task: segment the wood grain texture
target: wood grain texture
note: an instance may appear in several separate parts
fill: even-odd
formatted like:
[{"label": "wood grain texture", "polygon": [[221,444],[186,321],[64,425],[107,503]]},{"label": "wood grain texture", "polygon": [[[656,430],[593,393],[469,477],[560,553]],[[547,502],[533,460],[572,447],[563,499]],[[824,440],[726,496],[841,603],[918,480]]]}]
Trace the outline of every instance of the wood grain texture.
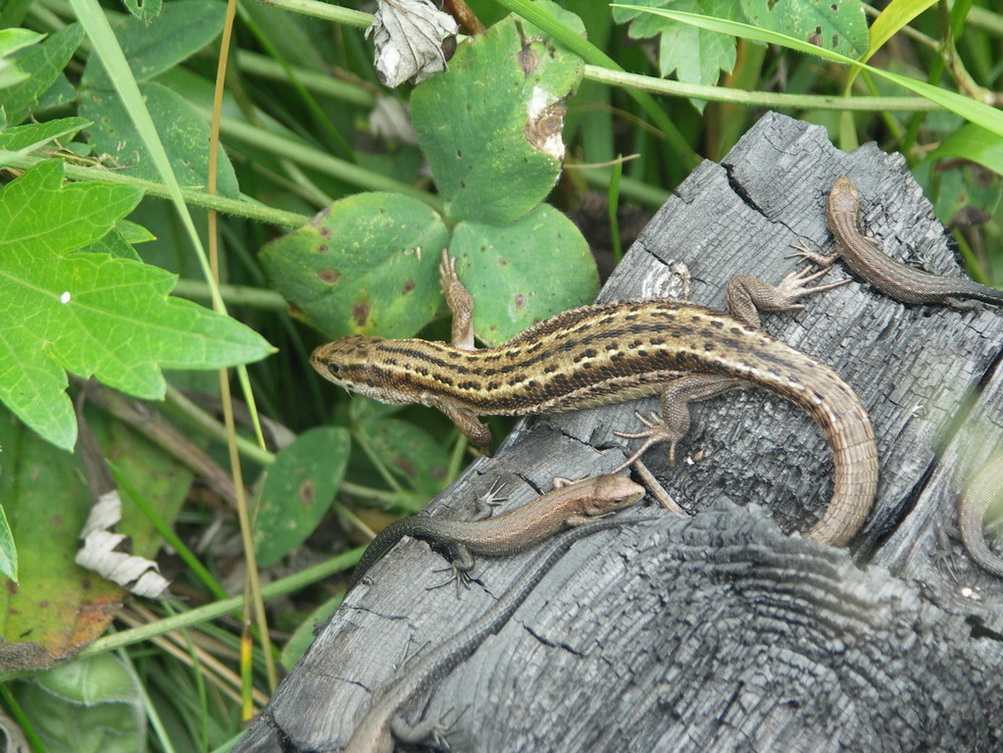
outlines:
[{"label": "wood grain texture", "polygon": [[[680,450],[701,456],[670,471],[658,447],[644,458],[692,518],[665,515],[657,524],[598,534],[575,545],[506,626],[436,688],[409,716],[463,712],[450,735],[455,751],[622,751],[996,751],[1003,746],[1003,582],[973,567],[954,530],[955,499],[967,475],[1003,444],[1003,394],[998,363],[1003,347],[1003,313],[987,308],[960,311],[933,306],[904,307],[855,282],[806,301],[806,310],[765,316],[763,329],[826,363],[854,387],[870,412],[878,440],[881,470],[876,509],[848,553],[783,533],[810,527],[831,493],[831,460],[815,424],[796,408],[758,389],[735,392],[696,407],[693,431]],[[722,308],[725,282],[736,273],[776,281],[795,268],[787,246],[799,241],[832,251],[823,211],[826,193],[837,175],[848,174],[862,191],[865,225],[889,254],[943,274],[960,273],[948,237],[901,161],[868,144],[848,156],[834,148],[821,128],[767,114],[721,164],[703,163],[648,225],[604,290],[600,300],[661,294],[671,283],[671,264],[683,261],[692,275],[691,300]],[[457,597],[452,589],[425,590],[441,581],[439,558],[420,542],[398,546],[371,571],[373,583],[352,593],[234,751],[338,751],[368,707],[371,691],[390,675],[406,652],[437,643],[476,618],[533,558],[532,550],[504,560],[480,560],[473,573],[483,583]],[[524,420],[491,460],[479,460],[431,508],[462,516],[501,474],[512,479],[506,510],[548,489],[550,476],[582,477],[615,468],[632,445],[610,431],[634,426],[631,411],[657,408],[655,400]],[[837,264],[828,279],[847,275]]]}]

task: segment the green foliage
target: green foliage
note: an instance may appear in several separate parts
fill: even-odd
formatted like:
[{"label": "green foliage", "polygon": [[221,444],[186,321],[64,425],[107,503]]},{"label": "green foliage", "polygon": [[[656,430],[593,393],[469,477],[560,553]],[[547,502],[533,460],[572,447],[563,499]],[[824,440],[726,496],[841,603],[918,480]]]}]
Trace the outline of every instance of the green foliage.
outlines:
[{"label": "green foliage", "polygon": [[15,63],[20,71],[29,77],[4,89],[0,101],[3,106],[9,124],[15,125],[24,121],[43,93],[50,89],[63,75],[63,70],[79,45],[83,38],[83,31],[78,24],[72,24],[51,35],[39,44],[31,47],[15,58]]},{"label": "green foliage", "polygon": [[[540,204],[519,220],[502,227],[476,222],[461,222],[455,228],[450,248],[451,254],[458,258],[457,271],[475,300],[474,327],[480,339],[492,344],[500,344],[542,319],[593,299],[598,288],[598,278],[588,245],[578,228],[562,214],[546,204]],[[547,253],[545,249],[559,249],[561,253]]]},{"label": "green foliage", "polygon": [[148,22],[160,14],[163,6],[161,0],[124,0],[125,7],[137,18],[145,22]]},{"label": "green foliage", "polygon": [[83,476],[80,458],[60,450],[41,439],[0,406],[0,440],[4,473],[0,475],[0,497],[18,548],[19,582],[16,588],[9,586],[0,616],[0,667],[6,670],[48,666],[71,655],[104,632],[124,594],[120,588],[81,568],[74,563],[80,532],[92,502]]},{"label": "green foliage", "polygon": [[497,226],[518,220],[546,197],[558,177],[565,146],[561,138],[562,116],[554,110],[577,87],[582,75],[582,60],[540,41],[521,40],[513,20],[499,23],[472,43],[459,47],[446,72],[417,87],[411,99],[411,112],[418,138],[445,204],[445,213],[451,221],[474,220]]},{"label": "green foliage", "polygon": [[79,753],[131,753],[145,748],[146,720],[138,678],[123,661],[113,655],[105,655],[67,664],[19,684],[14,692],[43,744],[51,751],[61,750]]},{"label": "green foliage", "polygon": [[81,118],[64,118],[41,123],[36,123],[17,126],[0,131],[0,159],[4,157],[4,152],[15,153],[23,155],[31,153],[57,139],[74,136],[80,130],[91,123],[85,119]]},{"label": "green foliage", "polygon": [[[181,0],[170,4],[160,15],[123,17],[113,27],[150,114],[159,127],[159,136],[166,149],[172,169],[179,183],[186,186],[204,186],[208,172],[209,127],[191,102],[153,79],[171,69],[211,42],[221,32],[225,9],[224,4],[203,2],[199,0]],[[133,175],[158,180],[159,172],[151,158],[143,137],[120,99],[104,66],[96,57],[90,57],[81,80],[79,114],[94,122],[88,136],[95,153],[113,155],[116,163],[134,167]],[[239,191],[235,174],[226,154],[222,151],[217,176],[219,194],[235,198]]]},{"label": "green foliage", "polygon": [[24,29],[0,29],[0,89],[8,88],[24,81],[30,77],[30,73],[25,71],[16,63],[8,58],[14,52],[37,43],[42,39],[43,35]]},{"label": "green foliage", "polygon": [[[63,392],[67,383],[64,369],[83,377],[93,376],[128,394],[148,399],[163,398],[165,387],[161,367],[209,369],[257,360],[271,350],[262,337],[231,319],[213,313],[193,303],[167,297],[175,278],[164,271],[129,260],[96,253],[72,253],[101,240],[142,197],[134,188],[97,183],[62,184],[62,164],[54,161],[41,163],[0,191],[0,277],[8,290],[0,305],[0,399],[30,426],[56,445],[70,450],[76,439],[76,424],[69,398]],[[33,213],[21,211],[30,204]]]},{"label": "green foliage", "polygon": [[396,337],[414,336],[433,316],[441,305],[437,274],[439,250],[448,245],[449,233],[441,217],[424,203],[398,194],[373,193],[361,194],[337,201],[304,227],[263,248],[261,262],[275,288],[296,305],[298,315],[332,338],[354,332]]},{"label": "green foliage", "polygon": [[302,544],[314,530],[327,511],[342,480],[349,455],[350,439],[348,431],[340,427],[317,427],[302,434],[279,453],[268,471],[255,511],[255,544],[259,566],[266,567],[272,565]]},{"label": "green foliage", "polygon": [[630,35],[637,39],[659,37],[659,67],[662,77],[677,72],[680,81],[702,84],[713,84],[722,72],[732,72],[736,58],[736,40],[707,29],[694,26],[668,16],[650,13],[640,7],[662,8],[745,22],[765,30],[780,32],[808,43],[857,58],[867,49],[867,27],[862,7],[857,0],[842,0],[832,3],[767,2],[763,0],[713,0],[707,3],[696,0],[647,0],[632,7],[614,7],[613,16],[619,23],[630,21]]},{"label": "green foliage", "polygon": [[[235,569],[235,517],[225,479],[225,449],[214,432],[217,377],[200,370],[263,357],[273,341],[280,352],[251,369],[250,382],[274,452],[239,441],[247,483],[263,494],[254,532],[258,560],[280,572],[318,542],[341,557],[325,574],[348,565],[365,528],[420,508],[457,472],[467,446],[446,418],[429,409],[382,406],[335,390],[305,365],[315,344],[351,332],[447,338],[437,266],[446,246],[476,301],[475,328],[482,343],[499,344],[538,319],[590,300],[598,282],[591,251],[620,243],[606,223],[607,203],[652,212],[703,155],[719,160],[766,107],[822,124],[847,150],[866,139],[902,153],[944,220],[985,218],[959,238],[978,278],[1003,280],[1000,121],[1000,9],[988,3],[953,3],[946,13],[925,12],[930,0],[892,0],[867,30],[861,2],[643,0],[630,9],[566,0],[470,0],[490,31],[462,41],[445,74],[392,92],[377,85],[360,2],[239,4],[221,120],[220,198],[207,196],[209,121],[224,2],[127,0],[119,6],[94,0],[0,1],[0,397],[13,412],[0,407],[0,496],[10,533],[0,517],[0,574],[19,577],[0,613],[0,669],[38,668],[93,641],[118,611],[123,592],[72,563],[81,523],[91,502],[88,468],[71,448],[77,423],[70,401],[87,402],[89,391],[66,377],[91,374],[129,393],[168,403],[131,403],[119,414],[89,404],[83,412],[126,495],[120,530],[137,553],[156,555],[167,527],[177,527],[179,552],[216,530],[221,534],[172,571],[189,602],[218,599],[218,580]],[[207,750],[238,733],[240,703],[222,699],[241,690],[142,644],[143,683],[168,731],[159,748]],[[38,688],[21,699],[40,730],[55,718],[49,749],[64,749],[63,718],[89,731],[104,718],[137,750],[143,741],[128,681],[98,696],[93,718],[66,688],[79,682],[40,672],[32,682],[58,689],[59,707],[42,704]],[[192,228],[162,197],[172,195],[165,168],[183,185],[195,230],[207,237],[206,206],[218,207],[225,303],[246,325],[168,295],[173,287],[203,304],[210,300]],[[279,629],[297,632],[282,654],[288,663],[310,642],[310,613],[327,614],[342,592],[335,579],[283,600]],[[226,661],[242,647],[238,630],[190,617]],[[638,155],[615,171],[605,164],[624,154]]]},{"label": "green foliage", "polygon": [[18,561],[16,545],[4,508],[0,504],[0,575],[8,579],[16,582],[18,578]]},{"label": "green foliage", "polygon": [[[582,60],[540,39],[522,38],[513,18],[459,48],[447,71],[416,87],[411,100],[412,120],[444,205],[443,217],[408,197],[385,194],[362,195],[337,202],[312,223],[263,249],[261,260],[273,284],[295,305],[298,314],[333,338],[356,332],[401,338],[415,334],[431,320],[441,304],[437,281],[440,248],[450,248],[466,283],[484,294],[475,316],[475,333],[485,344],[500,344],[536,321],[592,299],[597,291],[597,274],[586,242],[577,228],[560,213],[542,203],[558,178],[564,146],[561,136],[565,100],[581,82]],[[537,284],[548,279],[562,282],[538,291]]]}]

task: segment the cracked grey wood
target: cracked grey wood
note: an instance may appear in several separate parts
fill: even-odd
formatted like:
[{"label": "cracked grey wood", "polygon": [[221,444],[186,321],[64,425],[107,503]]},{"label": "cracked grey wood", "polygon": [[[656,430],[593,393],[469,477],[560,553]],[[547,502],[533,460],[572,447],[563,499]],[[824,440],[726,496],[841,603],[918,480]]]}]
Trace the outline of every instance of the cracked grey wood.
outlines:
[{"label": "cracked grey wood", "polygon": [[[955,499],[967,471],[1003,443],[999,358],[1003,336],[1003,314],[986,308],[963,312],[931,306],[904,307],[855,282],[806,301],[807,310],[765,316],[764,329],[829,364],[855,388],[871,412],[883,467],[876,509],[850,554],[779,533],[807,529],[831,492],[831,460],[815,425],[795,408],[757,389],[734,393],[695,407],[693,432],[681,450],[703,456],[670,471],[659,448],[644,458],[693,519],[667,516],[651,529],[597,535],[575,547],[505,628],[432,692],[426,714],[463,711],[452,737],[455,750],[580,750],[991,751],[1003,748],[1003,584],[970,564],[954,532]],[[948,239],[900,160],[868,145],[847,156],[833,147],[822,129],[768,114],[720,164],[703,163],[653,219],[603,292],[602,299],[652,294],[672,261],[685,262],[692,276],[691,299],[722,308],[724,282],[738,272],[777,281],[797,265],[785,257],[789,244],[800,240],[831,251],[823,214],[824,197],[836,174],[849,173],[864,195],[864,218],[887,251],[907,260],[914,248],[930,270],[951,274],[958,270]],[[456,597],[452,589],[424,590],[440,580],[437,557],[422,543],[400,545],[372,571],[373,585],[354,592],[234,751],[329,750],[344,744],[378,686],[406,652],[440,640],[484,611],[534,554],[478,563],[475,573],[485,584]],[[633,426],[632,411],[652,404],[611,406],[523,422],[492,460],[480,460],[431,506],[444,514],[464,514],[500,474],[513,479],[506,507],[524,503],[556,475],[575,477],[605,472],[619,463],[630,443],[612,436],[611,429]],[[984,382],[971,413],[986,430],[951,432],[952,423],[967,416],[966,396]],[[764,505],[740,510],[728,503]],[[828,279],[847,275],[837,266]]]}]

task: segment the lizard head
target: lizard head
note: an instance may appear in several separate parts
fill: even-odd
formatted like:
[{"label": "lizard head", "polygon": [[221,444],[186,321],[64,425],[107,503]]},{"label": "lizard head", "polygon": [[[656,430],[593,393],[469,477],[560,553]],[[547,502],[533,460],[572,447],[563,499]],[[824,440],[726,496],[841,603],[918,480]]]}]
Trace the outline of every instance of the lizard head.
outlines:
[{"label": "lizard head", "polygon": [[595,485],[591,500],[590,509],[585,510],[585,514],[591,517],[605,516],[632,505],[641,500],[645,494],[645,488],[624,476],[614,475],[605,475],[594,478]]},{"label": "lizard head", "polygon": [[380,385],[386,379],[380,379],[380,367],[373,363],[373,354],[386,339],[365,335],[351,335],[318,347],[311,354],[310,361],[315,370],[328,380],[351,391],[356,392],[388,404],[405,404],[414,401],[401,398],[398,392]]}]

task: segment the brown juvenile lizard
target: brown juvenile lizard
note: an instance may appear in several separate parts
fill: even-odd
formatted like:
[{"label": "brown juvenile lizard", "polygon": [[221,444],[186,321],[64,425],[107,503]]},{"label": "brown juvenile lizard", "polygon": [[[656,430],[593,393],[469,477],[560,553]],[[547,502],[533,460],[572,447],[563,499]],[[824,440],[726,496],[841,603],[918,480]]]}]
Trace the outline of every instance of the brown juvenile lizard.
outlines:
[{"label": "brown juvenile lizard", "polygon": [[840,176],[834,182],[828,195],[825,213],[827,225],[836,243],[836,251],[828,255],[821,254],[799,245],[795,256],[803,257],[825,268],[841,258],[853,274],[893,299],[906,304],[943,303],[953,299],[975,299],[1003,306],[1003,291],[977,283],[967,278],[942,276],[928,273],[894,260],[882,251],[873,240],[863,234],[860,218],[860,194],[848,176]]},{"label": "brown juvenile lizard", "polygon": [[[355,334],[316,348],[310,358],[315,369],[330,381],[388,404],[418,403],[442,410],[472,442],[487,452],[491,441],[490,430],[476,418],[482,415],[528,415],[563,412],[660,394],[663,419],[646,422],[645,443],[634,457],[654,443],[668,441],[672,460],[676,443],[687,433],[690,421],[688,403],[752,384],[768,389],[803,408],[819,424],[831,447],[836,471],[832,498],[822,518],[806,534],[836,547],[844,544],[858,531],[870,510],[877,484],[877,453],[868,414],[851,388],[829,368],[746,322],[758,322],[757,308],[774,311],[800,307],[792,302],[799,297],[834,286],[804,287],[815,276],[791,274],[777,288],[754,278],[733,278],[728,289],[730,315],[688,303],[661,299],[622,300],[568,310],[533,326],[501,346],[472,351],[472,335],[454,328],[453,339],[464,347],[417,339],[394,340]],[[460,284],[445,250],[441,270],[448,302],[463,298],[450,288]],[[454,310],[455,318],[469,320],[469,310]]]},{"label": "brown juvenile lizard", "polygon": [[534,545],[564,529],[579,526],[597,518],[606,516],[635,503],[644,496],[645,488],[620,475],[600,475],[575,482],[554,477],[552,490],[519,507],[493,518],[483,518],[491,512],[485,503],[481,502],[480,518],[470,521],[453,520],[421,515],[400,519],[383,530],[371,543],[355,568],[351,586],[355,585],[373,565],[406,535],[431,542],[438,547],[444,548],[458,576],[469,572],[474,565],[473,554],[492,556],[508,556]]},{"label": "brown juvenile lizard", "polygon": [[343,753],[393,753],[396,740],[417,743],[434,735],[437,731],[435,722],[427,721],[410,726],[400,715],[421,694],[448,675],[455,667],[471,656],[487,637],[498,632],[548,572],[577,540],[601,530],[624,525],[626,521],[612,519],[587,523],[559,536],[530,569],[525,571],[479,619],[421,658],[413,666],[401,668],[374,698],[369,708],[352,735]]},{"label": "brown juvenile lizard", "polygon": [[[951,303],[951,299],[974,299],[993,304],[1003,305],[1003,291],[977,283],[967,278],[947,277],[927,273],[901,263],[886,255],[874,241],[864,235],[860,218],[860,193],[850,179],[844,175],[835,180],[828,194],[825,213],[827,225],[836,243],[836,252],[829,255],[819,254],[803,246],[796,246],[796,255],[828,268],[837,258],[842,258],[852,273],[893,299],[906,304]],[[993,493],[1003,479],[1003,462],[991,462],[958,500],[959,526],[965,548],[976,563],[994,574],[1003,576],[1003,562],[989,551],[982,534],[983,518]]]}]

